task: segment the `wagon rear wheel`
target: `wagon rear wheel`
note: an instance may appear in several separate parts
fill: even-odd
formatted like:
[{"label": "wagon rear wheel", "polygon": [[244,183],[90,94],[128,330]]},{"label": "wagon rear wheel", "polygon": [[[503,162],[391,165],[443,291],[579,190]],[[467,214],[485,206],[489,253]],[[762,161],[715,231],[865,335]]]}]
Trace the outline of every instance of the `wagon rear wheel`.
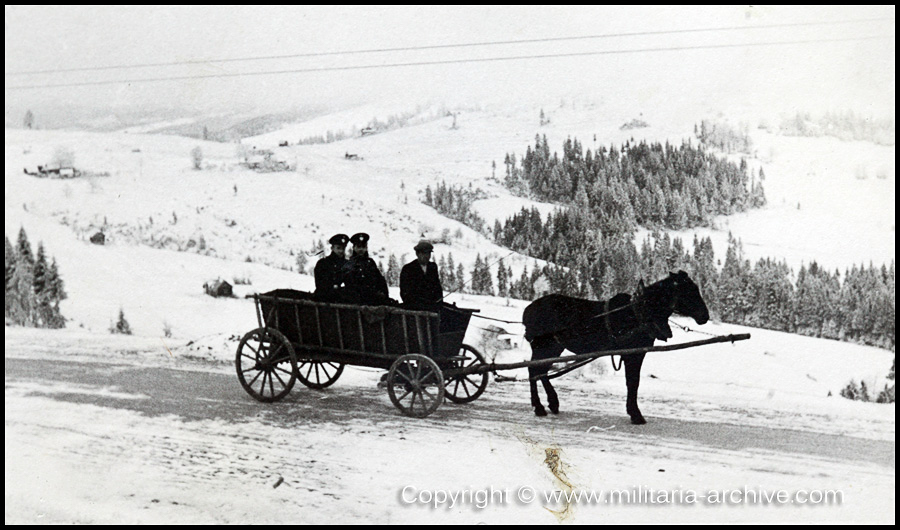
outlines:
[{"label": "wagon rear wheel", "polygon": [[242,386],[253,398],[263,402],[276,402],[288,394],[296,381],[297,367],[296,355],[289,341],[278,330],[262,327],[249,332],[242,338],[237,349],[235,362],[238,378]]},{"label": "wagon rear wheel", "polygon": [[[482,372],[473,374],[448,376],[445,383],[447,400],[460,404],[472,402],[482,395],[489,383],[489,372]],[[470,368],[487,364],[484,356],[473,347],[463,344],[458,355],[459,359],[454,359],[451,369],[457,370]]]},{"label": "wagon rear wheel", "polygon": [[424,418],[436,410],[444,400],[444,380],[442,372],[436,363],[428,357],[418,354],[408,354],[400,357],[393,364],[388,375],[388,392],[391,402],[404,414],[411,417]]},{"label": "wagon rear wheel", "polygon": [[329,362],[301,360],[298,365],[297,377],[302,384],[312,389],[323,389],[331,385],[338,380],[343,371],[345,364],[334,362]]}]

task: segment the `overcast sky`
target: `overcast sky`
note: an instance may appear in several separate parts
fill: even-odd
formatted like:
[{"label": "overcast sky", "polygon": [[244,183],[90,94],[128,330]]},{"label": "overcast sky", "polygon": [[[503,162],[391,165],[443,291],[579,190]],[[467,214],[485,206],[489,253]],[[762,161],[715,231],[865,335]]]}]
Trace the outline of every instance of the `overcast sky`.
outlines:
[{"label": "overcast sky", "polygon": [[[458,103],[504,100],[552,100],[562,95],[582,94],[600,98],[622,98],[649,105],[683,101],[714,103],[726,110],[729,106],[810,110],[851,108],[881,116],[894,114],[895,84],[895,39],[627,53],[525,60],[238,77],[45,89],[11,90],[13,86],[298,69],[602,51],[847,38],[894,34],[895,21],[758,29],[762,25],[894,17],[895,7],[775,7],[759,6],[643,8],[516,6],[465,8],[295,7],[283,8],[155,7],[5,6],[6,109],[49,102],[102,107],[140,105],[209,109],[250,105],[273,108],[314,103],[343,103],[385,99],[442,100]],[[758,28],[730,31],[633,36],[559,42],[308,57],[32,75],[9,75],[19,71],[281,55],[322,52],[720,27]]]}]

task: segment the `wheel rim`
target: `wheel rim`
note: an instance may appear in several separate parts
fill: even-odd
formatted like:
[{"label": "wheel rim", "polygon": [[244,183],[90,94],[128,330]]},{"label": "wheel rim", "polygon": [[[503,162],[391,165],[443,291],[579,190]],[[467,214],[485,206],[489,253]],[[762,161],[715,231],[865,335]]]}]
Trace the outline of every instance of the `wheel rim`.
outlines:
[{"label": "wheel rim", "polygon": [[[489,372],[448,377],[445,384],[447,399],[455,403],[470,403],[482,395],[489,383]],[[475,349],[467,345],[462,345],[460,353],[466,359],[454,360],[452,369],[463,369],[486,364],[484,357]]]},{"label": "wheel rim", "polygon": [[323,389],[333,384],[339,378],[343,371],[345,365],[341,363],[326,361],[300,361],[298,365],[298,378],[302,384],[313,389]]},{"label": "wheel rim", "polygon": [[404,414],[408,416],[422,418],[427,416],[436,410],[442,402],[444,397],[444,389],[443,376],[440,369],[435,362],[421,354],[403,355],[392,365],[388,377],[388,393],[393,404]]},{"label": "wheel rim", "polygon": [[250,332],[243,337],[238,347],[235,361],[238,378],[242,386],[253,398],[263,402],[272,402],[280,400],[289,393],[296,379],[296,357],[292,347],[285,337],[277,331],[264,328],[260,328]]}]

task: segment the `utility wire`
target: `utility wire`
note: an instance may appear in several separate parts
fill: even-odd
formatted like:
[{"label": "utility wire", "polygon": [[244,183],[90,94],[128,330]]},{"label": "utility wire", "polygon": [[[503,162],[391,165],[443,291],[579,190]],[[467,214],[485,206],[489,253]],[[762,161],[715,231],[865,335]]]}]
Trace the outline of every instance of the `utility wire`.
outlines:
[{"label": "utility wire", "polygon": [[592,40],[610,38],[725,31],[733,31],[780,28],[842,25],[860,23],[894,21],[895,17],[884,17],[846,20],[774,24],[751,26],[726,26],[720,27],[614,33],[591,35],[479,42],[368,49],[301,53],[291,54],[214,59],[200,59],[176,61],[130,64],[38,70],[28,70],[5,72],[5,76],[15,76],[72,72],[161,67],[184,65],[274,60],[341,55],[351,55],[455,48],[463,48],[585,40]]},{"label": "utility wire", "polygon": [[4,90],[23,90],[121,84],[134,84],[186,80],[208,79],[323,72],[361,70],[402,67],[494,62],[539,59],[612,55],[620,54],[711,49],[743,48],[769,46],[860,41],[893,38],[893,34],[859,37],[758,42],[752,43],[640,48],[631,49],[513,56],[426,61],[398,63],[308,68],[237,73],[231,73],[127,79],[48,84],[18,85],[6,86]]}]

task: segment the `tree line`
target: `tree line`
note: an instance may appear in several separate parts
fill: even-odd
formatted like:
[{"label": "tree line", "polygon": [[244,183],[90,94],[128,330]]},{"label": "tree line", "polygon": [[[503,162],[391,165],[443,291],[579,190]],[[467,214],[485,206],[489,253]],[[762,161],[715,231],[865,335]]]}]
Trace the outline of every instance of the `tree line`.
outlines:
[{"label": "tree line", "polygon": [[[506,297],[527,300],[533,299],[535,295],[534,283],[547,271],[535,266],[530,274],[526,265],[518,279],[513,275],[512,268],[504,263],[493,254],[483,257],[478,254],[472,267],[467,270],[463,263],[456,263],[453,253],[449,252],[445,255],[441,255],[437,262],[441,284],[445,294],[454,293],[462,293]],[[382,261],[378,262],[378,267],[389,286],[395,287],[399,285],[400,272],[403,265],[392,252],[387,259],[387,265]],[[496,275],[491,271],[496,269]],[[496,291],[494,286],[496,281]]]},{"label": "tree line", "polygon": [[766,200],[761,178],[752,175],[745,160],[736,163],[716,157],[701,146],[694,147],[689,141],[677,147],[669,143],[626,142],[621,146],[601,146],[594,152],[584,149],[578,139],[569,138],[564,142],[562,155],[556,152],[551,153],[546,136],[536,135],[534,147],[529,145],[521,160],[512,152],[505,156],[506,175],[503,184],[515,194],[539,200],[574,206],[590,213],[601,230],[608,232],[632,231],[638,226],[678,229],[709,225],[715,215],[727,215],[766,205]]},{"label": "tree line", "polygon": [[[515,193],[539,199],[559,201],[570,207],[557,209],[544,218],[536,208],[523,208],[504,222],[496,221],[492,230],[484,231],[496,244],[549,263],[515,278],[507,265],[495,267],[496,292],[493,281],[483,281],[485,261],[477,260],[464,291],[532,300],[536,279],[545,277],[553,292],[603,300],[619,292],[632,292],[639,277],[652,282],[679,268],[688,271],[699,285],[714,317],[725,322],[859,343],[894,349],[894,266],[855,266],[843,272],[826,270],[813,261],[795,273],[785,262],[766,257],[753,264],[744,257],[740,241],[730,237],[724,260],[715,258],[710,238],[695,239],[690,250],[680,239],[654,233],[637,246],[633,238],[638,225],[655,228],[679,228],[706,223],[711,215],[728,214],[766,204],[761,182],[765,174],[749,175],[746,162],[735,163],[719,159],[687,141],[681,146],[627,142],[622,146],[583,151],[578,139],[565,141],[562,156],[550,153],[546,137],[536,136],[534,149],[530,145],[520,164],[514,154],[507,155],[505,184]],[[478,195],[470,189],[440,184],[435,192],[427,187],[424,202],[446,215],[463,221]],[[462,278],[465,272],[460,265],[450,276]],[[440,264],[443,281],[447,268]]]},{"label": "tree line", "polygon": [[699,127],[695,124],[694,129],[694,133],[703,145],[710,146],[729,153],[737,152],[751,154],[753,149],[753,142],[749,135],[749,129],[747,125],[743,124],[737,127],[731,125],[726,122],[714,122],[710,120],[702,120]]},{"label": "tree line", "polygon": [[796,273],[785,261],[762,257],[754,263],[744,257],[741,241],[730,236],[724,260],[716,258],[710,238],[695,238],[690,249],[679,238],[657,233],[644,239],[640,248],[621,238],[600,236],[597,232],[585,233],[570,219],[578,214],[557,211],[550,215],[545,223],[541,223],[540,214],[533,210],[521,216],[515,232],[502,231],[497,243],[553,263],[543,269],[553,292],[595,299],[606,299],[619,292],[632,292],[639,277],[651,281],[663,278],[669,271],[686,270],[699,286],[713,317],[721,321],[761,328],[859,343],[893,350],[895,346],[895,265],[855,265],[842,273],[838,270],[830,271],[814,262],[802,265]]},{"label": "tree line", "polygon": [[8,323],[33,327],[52,328],[64,328],[66,319],[60,314],[59,303],[67,297],[55,258],[49,258],[42,242],[38,242],[37,253],[34,253],[24,228],[20,228],[17,243],[14,248],[7,236],[5,240],[5,315]]},{"label": "tree line", "polygon": [[814,117],[808,112],[798,112],[792,116],[782,118],[778,131],[783,135],[813,137],[830,136],[847,141],[852,140],[867,141],[882,145],[895,145],[895,123],[893,117],[878,119],[857,114],[851,110],[840,112],[834,112],[830,111],[819,117]]},{"label": "tree line", "polygon": [[482,190],[472,188],[471,184],[467,187],[452,185],[448,186],[444,180],[432,190],[431,186],[426,186],[423,203],[433,208],[439,213],[445,216],[458,221],[481,233],[485,231],[485,222],[474,209],[473,205],[476,200],[484,199],[489,196]]}]

